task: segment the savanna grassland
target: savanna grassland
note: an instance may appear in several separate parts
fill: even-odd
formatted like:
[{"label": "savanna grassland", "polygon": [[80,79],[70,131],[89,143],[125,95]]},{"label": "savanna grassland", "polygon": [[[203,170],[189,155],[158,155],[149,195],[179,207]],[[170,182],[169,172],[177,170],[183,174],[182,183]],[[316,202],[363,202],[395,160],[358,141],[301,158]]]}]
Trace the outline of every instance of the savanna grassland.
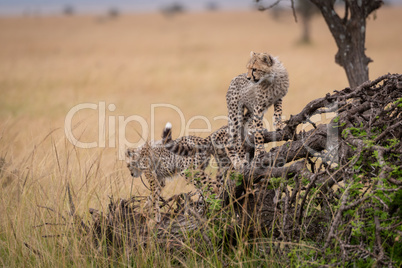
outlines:
[{"label": "savanna grassland", "polygon": [[[61,235],[56,226],[37,227],[45,222],[57,222],[61,216],[41,207],[48,207],[62,212],[66,210],[66,184],[71,186],[77,210],[83,213],[90,207],[104,210],[110,196],[126,198],[133,194],[148,194],[140,180],[132,180],[121,155],[126,140],[132,143],[141,143],[143,139],[152,136],[158,138],[166,122],[172,122],[174,138],[181,132],[204,136],[225,124],[226,108],[225,94],[231,79],[244,71],[250,51],[268,52],[279,57],[288,70],[291,84],[288,95],[284,100],[284,119],[298,112],[311,100],[337,89],[342,89],[348,86],[343,69],[334,63],[336,46],[322,18],[318,16],[312,20],[312,45],[298,44],[302,27],[295,22],[291,13],[284,13],[277,21],[267,14],[254,11],[233,12],[187,13],[168,18],[160,14],[122,15],[114,19],[94,16],[2,17],[0,23],[0,215],[0,266],[38,266],[32,259],[32,252],[23,243],[41,251],[47,261],[38,264],[46,266],[82,265],[86,263],[78,247],[71,247],[71,240],[51,237],[43,238],[44,235]],[[402,7],[384,7],[368,20],[366,54],[375,61],[369,65],[371,80],[385,73],[400,73],[402,69],[401,35]],[[80,142],[97,142],[97,148],[89,149],[74,147],[66,137],[66,118],[72,107],[90,103],[96,107],[77,112],[72,119],[72,133]],[[183,179],[167,184],[162,194],[166,195],[191,189]],[[73,262],[54,248],[57,243],[77,259]],[[105,130],[99,131],[99,117],[105,116]],[[135,120],[124,125],[123,121],[131,116]],[[264,117],[271,123],[272,110]],[[152,110],[151,105],[162,105]],[[105,112],[101,111],[104,102]]]}]

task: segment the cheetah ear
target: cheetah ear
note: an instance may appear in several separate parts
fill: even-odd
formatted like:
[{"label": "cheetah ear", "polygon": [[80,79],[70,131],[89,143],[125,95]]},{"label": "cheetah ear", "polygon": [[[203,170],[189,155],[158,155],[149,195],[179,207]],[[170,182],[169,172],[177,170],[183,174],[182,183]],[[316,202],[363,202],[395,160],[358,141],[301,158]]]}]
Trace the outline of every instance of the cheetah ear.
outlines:
[{"label": "cheetah ear", "polygon": [[253,51],[251,51],[250,54],[250,58],[254,57],[255,54],[257,54]]},{"label": "cheetah ear", "polygon": [[263,62],[267,63],[269,65],[267,66],[272,66],[274,62],[274,60],[272,56],[268,54],[264,54],[262,58]]},{"label": "cheetah ear", "polygon": [[128,157],[135,158],[139,156],[137,152],[131,148],[128,148],[126,151],[126,157]]}]

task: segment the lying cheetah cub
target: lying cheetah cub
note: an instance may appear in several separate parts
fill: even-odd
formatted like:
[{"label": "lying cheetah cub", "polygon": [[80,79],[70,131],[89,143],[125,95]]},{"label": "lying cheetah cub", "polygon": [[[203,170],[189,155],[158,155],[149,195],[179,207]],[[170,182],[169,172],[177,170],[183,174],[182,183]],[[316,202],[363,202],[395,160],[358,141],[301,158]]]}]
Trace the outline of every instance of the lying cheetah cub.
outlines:
[{"label": "lying cheetah cub", "polygon": [[235,169],[241,172],[247,164],[246,157],[246,153],[242,144],[244,140],[243,134],[245,110],[247,115],[251,113],[252,121],[252,127],[256,132],[254,136],[255,152],[255,159],[259,156],[264,153],[263,125],[262,121],[265,113],[270,106],[274,104],[274,112],[276,129],[278,127],[282,113],[282,98],[288,93],[289,82],[287,70],[277,58],[265,53],[259,53],[251,52],[249,61],[246,67],[248,72],[236,77],[232,80],[226,96],[228,111],[229,141],[228,139],[227,153]]}]

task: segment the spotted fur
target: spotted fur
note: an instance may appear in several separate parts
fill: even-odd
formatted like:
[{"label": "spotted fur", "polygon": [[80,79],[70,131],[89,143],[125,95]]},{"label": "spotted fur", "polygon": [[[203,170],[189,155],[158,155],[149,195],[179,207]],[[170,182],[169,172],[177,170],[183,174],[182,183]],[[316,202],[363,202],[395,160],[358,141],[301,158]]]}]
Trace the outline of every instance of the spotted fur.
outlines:
[{"label": "spotted fur", "polygon": [[[165,148],[172,152],[172,153],[184,156],[188,156],[196,154],[202,152],[213,156],[216,162],[218,168],[216,178],[218,182],[222,185],[224,184],[224,179],[227,173],[231,166],[231,162],[227,154],[225,147],[227,146],[229,137],[228,132],[228,127],[227,125],[220,128],[207,137],[203,139],[193,136],[189,136],[181,137],[175,140],[172,140],[171,136],[167,136],[163,141]],[[246,151],[249,152],[250,158],[252,158],[254,154],[253,147],[250,143],[246,143],[243,145],[247,146]],[[248,133],[244,132],[245,137]]]},{"label": "spotted fur", "polygon": [[264,152],[263,125],[262,121],[265,113],[270,106],[274,104],[276,126],[279,127],[280,120],[282,112],[282,98],[287,94],[289,85],[288,73],[280,61],[276,58],[266,53],[259,53],[251,52],[250,59],[247,65],[247,73],[239,75],[232,80],[227,93],[226,97],[228,112],[228,117],[229,137],[227,149],[227,153],[235,169],[241,171],[248,163],[245,157],[246,153],[243,146],[244,138],[242,135],[244,125],[245,109],[246,115],[250,114],[252,119],[252,127],[255,131],[254,140],[256,158]]},{"label": "spotted fur", "polygon": [[[158,222],[160,219],[159,205],[157,203],[161,190],[165,185],[166,179],[178,175],[190,180],[197,188],[206,187],[209,191],[217,192],[220,186],[217,182],[209,178],[204,171],[208,165],[210,160],[210,155],[205,152],[200,152],[185,156],[175,154],[166,149],[163,140],[171,139],[171,126],[169,122],[163,131],[162,140],[152,143],[148,142],[137,148],[129,148],[126,152],[127,166],[133,177],[139,177],[144,173],[145,177],[149,183],[151,192],[150,201],[155,208],[156,218]],[[186,142],[189,143],[193,142],[192,147],[196,143],[201,143],[203,139],[198,137],[193,137]]]}]

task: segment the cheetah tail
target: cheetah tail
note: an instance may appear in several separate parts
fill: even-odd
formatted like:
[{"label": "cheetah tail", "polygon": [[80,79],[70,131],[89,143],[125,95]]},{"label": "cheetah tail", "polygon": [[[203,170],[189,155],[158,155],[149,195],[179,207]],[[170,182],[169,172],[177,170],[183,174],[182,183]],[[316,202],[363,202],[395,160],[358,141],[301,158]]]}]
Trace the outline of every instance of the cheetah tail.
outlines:
[{"label": "cheetah tail", "polygon": [[211,148],[211,141],[210,137],[208,137],[199,142],[195,142],[191,140],[191,136],[185,136],[172,141],[166,144],[165,143],[165,148],[175,154],[183,156],[189,156],[194,155],[199,153],[203,153],[208,152],[206,153],[210,154]]},{"label": "cheetah tail", "polygon": [[210,151],[211,145],[211,137],[209,136],[201,141],[196,142],[192,140],[191,136],[187,136],[181,137],[175,140],[172,140],[171,131],[172,133],[172,125],[169,123],[167,123],[163,131],[162,136],[162,142],[166,149],[175,154],[183,156],[188,156],[193,155],[197,153],[201,153],[205,152]]},{"label": "cheetah tail", "polygon": [[163,144],[166,144],[172,141],[172,124],[169,122],[167,122],[164,129],[163,128],[162,136],[162,140]]}]

